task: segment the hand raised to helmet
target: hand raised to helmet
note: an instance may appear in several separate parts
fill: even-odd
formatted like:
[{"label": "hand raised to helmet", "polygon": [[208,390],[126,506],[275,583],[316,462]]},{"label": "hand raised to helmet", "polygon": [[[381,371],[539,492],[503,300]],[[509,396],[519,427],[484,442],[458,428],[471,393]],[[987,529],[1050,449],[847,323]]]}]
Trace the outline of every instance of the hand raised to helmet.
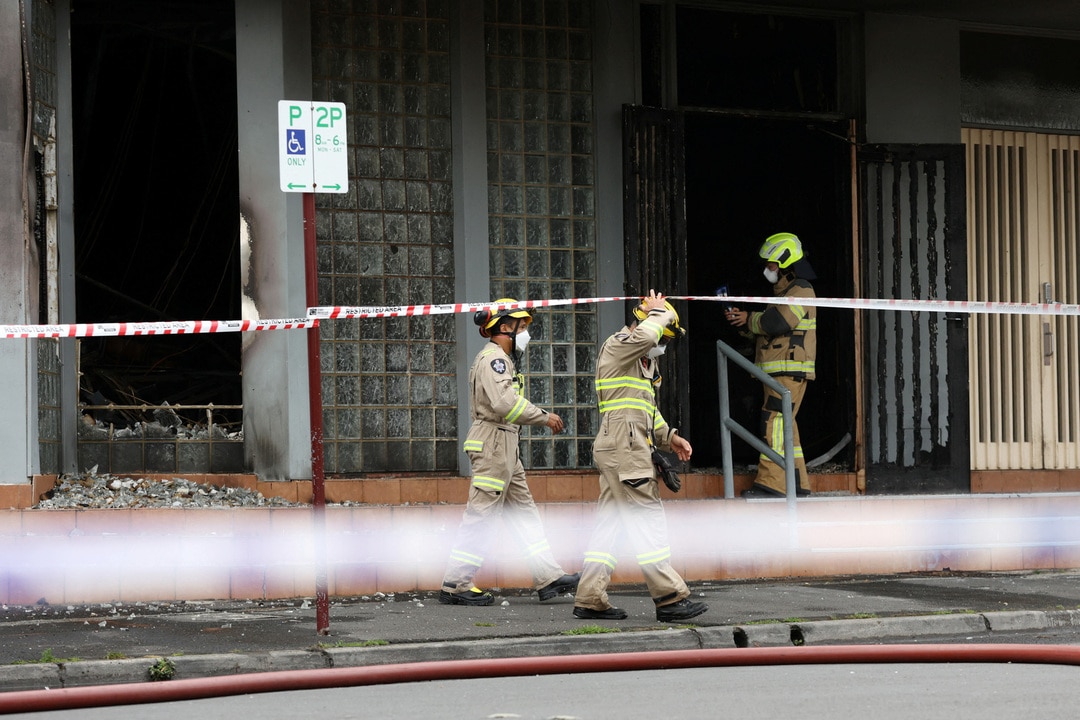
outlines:
[{"label": "hand raised to helmet", "polygon": [[643,297],[642,300],[641,307],[647,312],[648,312],[654,309],[665,309],[665,297],[661,294],[656,293],[653,289],[650,289],[649,294]]}]

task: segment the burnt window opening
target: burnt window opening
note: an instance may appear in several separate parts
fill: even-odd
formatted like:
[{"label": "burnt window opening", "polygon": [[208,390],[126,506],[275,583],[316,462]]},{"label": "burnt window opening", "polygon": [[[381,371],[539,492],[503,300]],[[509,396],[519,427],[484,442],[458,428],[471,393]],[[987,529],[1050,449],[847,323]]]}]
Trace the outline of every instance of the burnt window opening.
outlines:
[{"label": "burnt window opening", "polygon": [[642,4],[640,8],[641,83],[642,87],[642,104],[651,107],[664,107],[663,87],[664,6],[658,5]]},{"label": "burnt window opening", "polygon": [[835,114],[840,111],[838,72],[839,31],[836,20],[830,19],[764,14],[725,12],[679,6],[676,12],[677,76],[678,103],[682,107],[690,107],[767,112]]},{"label": "burnt window opening", "polygon": [[1080,52],[1080,42],[1072,39],[1045,37],[1028,37],[969,32],[961,32],[960,37],[961,84],[961,122],[967,126],[1025,128],[1058,132],[1073,132],[1077,127],[1076,119],[1080,112],[1080,75],[1076,58]]},{"label": "burnt window opening", "polygon": [[[189,320],[227,320],[240,318],[239,214],[234,3],[217,0],[72,0],[71,8],[76,316],[77,323]],[[80,401],[85,404],[238,406],[242,401],[239,333],[85,339],[80,342]],[[236,408],[218,413],[215,422],[240,429],[240,411]],[[121,425],[145,419],[146,413],[131,411],[110,418]],[[191,423],[205,422],[201,411],[192,411]]]}]

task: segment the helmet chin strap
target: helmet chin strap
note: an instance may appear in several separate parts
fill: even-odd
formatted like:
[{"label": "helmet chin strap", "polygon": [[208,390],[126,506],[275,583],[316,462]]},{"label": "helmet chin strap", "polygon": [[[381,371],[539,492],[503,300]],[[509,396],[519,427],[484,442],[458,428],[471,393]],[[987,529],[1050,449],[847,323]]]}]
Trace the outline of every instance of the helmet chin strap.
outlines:
[{"label": "helmet chin strap", "polygon": [[492,338],[498,335],[504,335],[510,337],[511,346],[509,354],[515,365],[519,367],[521,360],[521,354],[517,349],[516,342],[516,338],[522,319],[520,318],[514,318],[514,324],[512,332],[503,332],[498,329],[504,323],[499,323],[499,325],[492,334]]},{"label": "helmet chin strap", "polygon": [[522,357],[522,353],[517,350],[516,339],[522,320],[521,318],[517,318],[514,327],[514,331],[510,334],[511,342],[511,352],[510,354],[516,368],[520,369]]}]

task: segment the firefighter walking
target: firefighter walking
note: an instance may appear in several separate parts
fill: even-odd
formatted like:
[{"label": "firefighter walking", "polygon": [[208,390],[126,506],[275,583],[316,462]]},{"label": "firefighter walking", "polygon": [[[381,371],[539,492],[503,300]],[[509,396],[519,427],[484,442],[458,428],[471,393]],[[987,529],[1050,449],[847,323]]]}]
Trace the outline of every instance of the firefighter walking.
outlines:
[{"label": "firefighter walking", "polygon": [[523,425],[547,426],[556,435],[564,429],[562,418],[536,406],[523,396],[524,376],[517,371],[517,362],[529,342],[528,327],[533,318],[526,309],[498,309],[499,304],[516,303],[513,298],[502,298],[490,309],[478,311],[473,318],[482,336],[490,340],[474,359],[469,374],[471,426],[463,446],[471,464],[471,482],[468,501],[447,566],[439,596],[440,604],[489,605],[494,603],[494,595],[475,587],[474,579],[493,543],[494,522],[501,515],[524,552],[540,600],[544,601],[575,590],[579,575],[566,573],[553,556],[536,506],[528,486],[519,453],[519,428]]},{"label": "firefighter walking", "polygon": [[657,361],[674,339],[685,332],[673,307],[653,291],[634,308],[631,323],[605,341],[598,356],[595,382],[601,420],[593,448],[594,461],[600,473],[600,492],[596,513],[596,524],[586,550],[573,615],[582,619],[626,619],[627,612],[611,605],[606,589],[616,564],[616,542],[621,530],[630,543],[656,608],[657,621],[680,622],[705,613],[707,605],[689,600],[690,591],[682,577],[671,567],[665,514],[661,503],[652,452],[654,448],[675,452],[681,460],[688,460],[693,452],[690,443],[669,426],[657,409],[655,391],[660,382]]}]

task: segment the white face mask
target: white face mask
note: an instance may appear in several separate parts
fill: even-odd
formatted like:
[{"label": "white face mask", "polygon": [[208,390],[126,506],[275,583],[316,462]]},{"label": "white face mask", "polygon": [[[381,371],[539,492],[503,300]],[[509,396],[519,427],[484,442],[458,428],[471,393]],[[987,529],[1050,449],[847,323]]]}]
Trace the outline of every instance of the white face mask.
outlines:
[{"label": "white face mask", "polygon": [[779,275],[778,271],[767,267],[763,272],[764,276],[770,284],[776,284],[779,279]]},{"label": "white face mask", "polygon": [[518,352],[524,352],[531,338],[527,328],[517,333],[515,337],[515,347]]},{"label": "white face mask", "polygon": [[655,359],[661,357],[666,352],[667,346],[665,345],[659,345],[650,349],[648,353],[648,357]]}]

